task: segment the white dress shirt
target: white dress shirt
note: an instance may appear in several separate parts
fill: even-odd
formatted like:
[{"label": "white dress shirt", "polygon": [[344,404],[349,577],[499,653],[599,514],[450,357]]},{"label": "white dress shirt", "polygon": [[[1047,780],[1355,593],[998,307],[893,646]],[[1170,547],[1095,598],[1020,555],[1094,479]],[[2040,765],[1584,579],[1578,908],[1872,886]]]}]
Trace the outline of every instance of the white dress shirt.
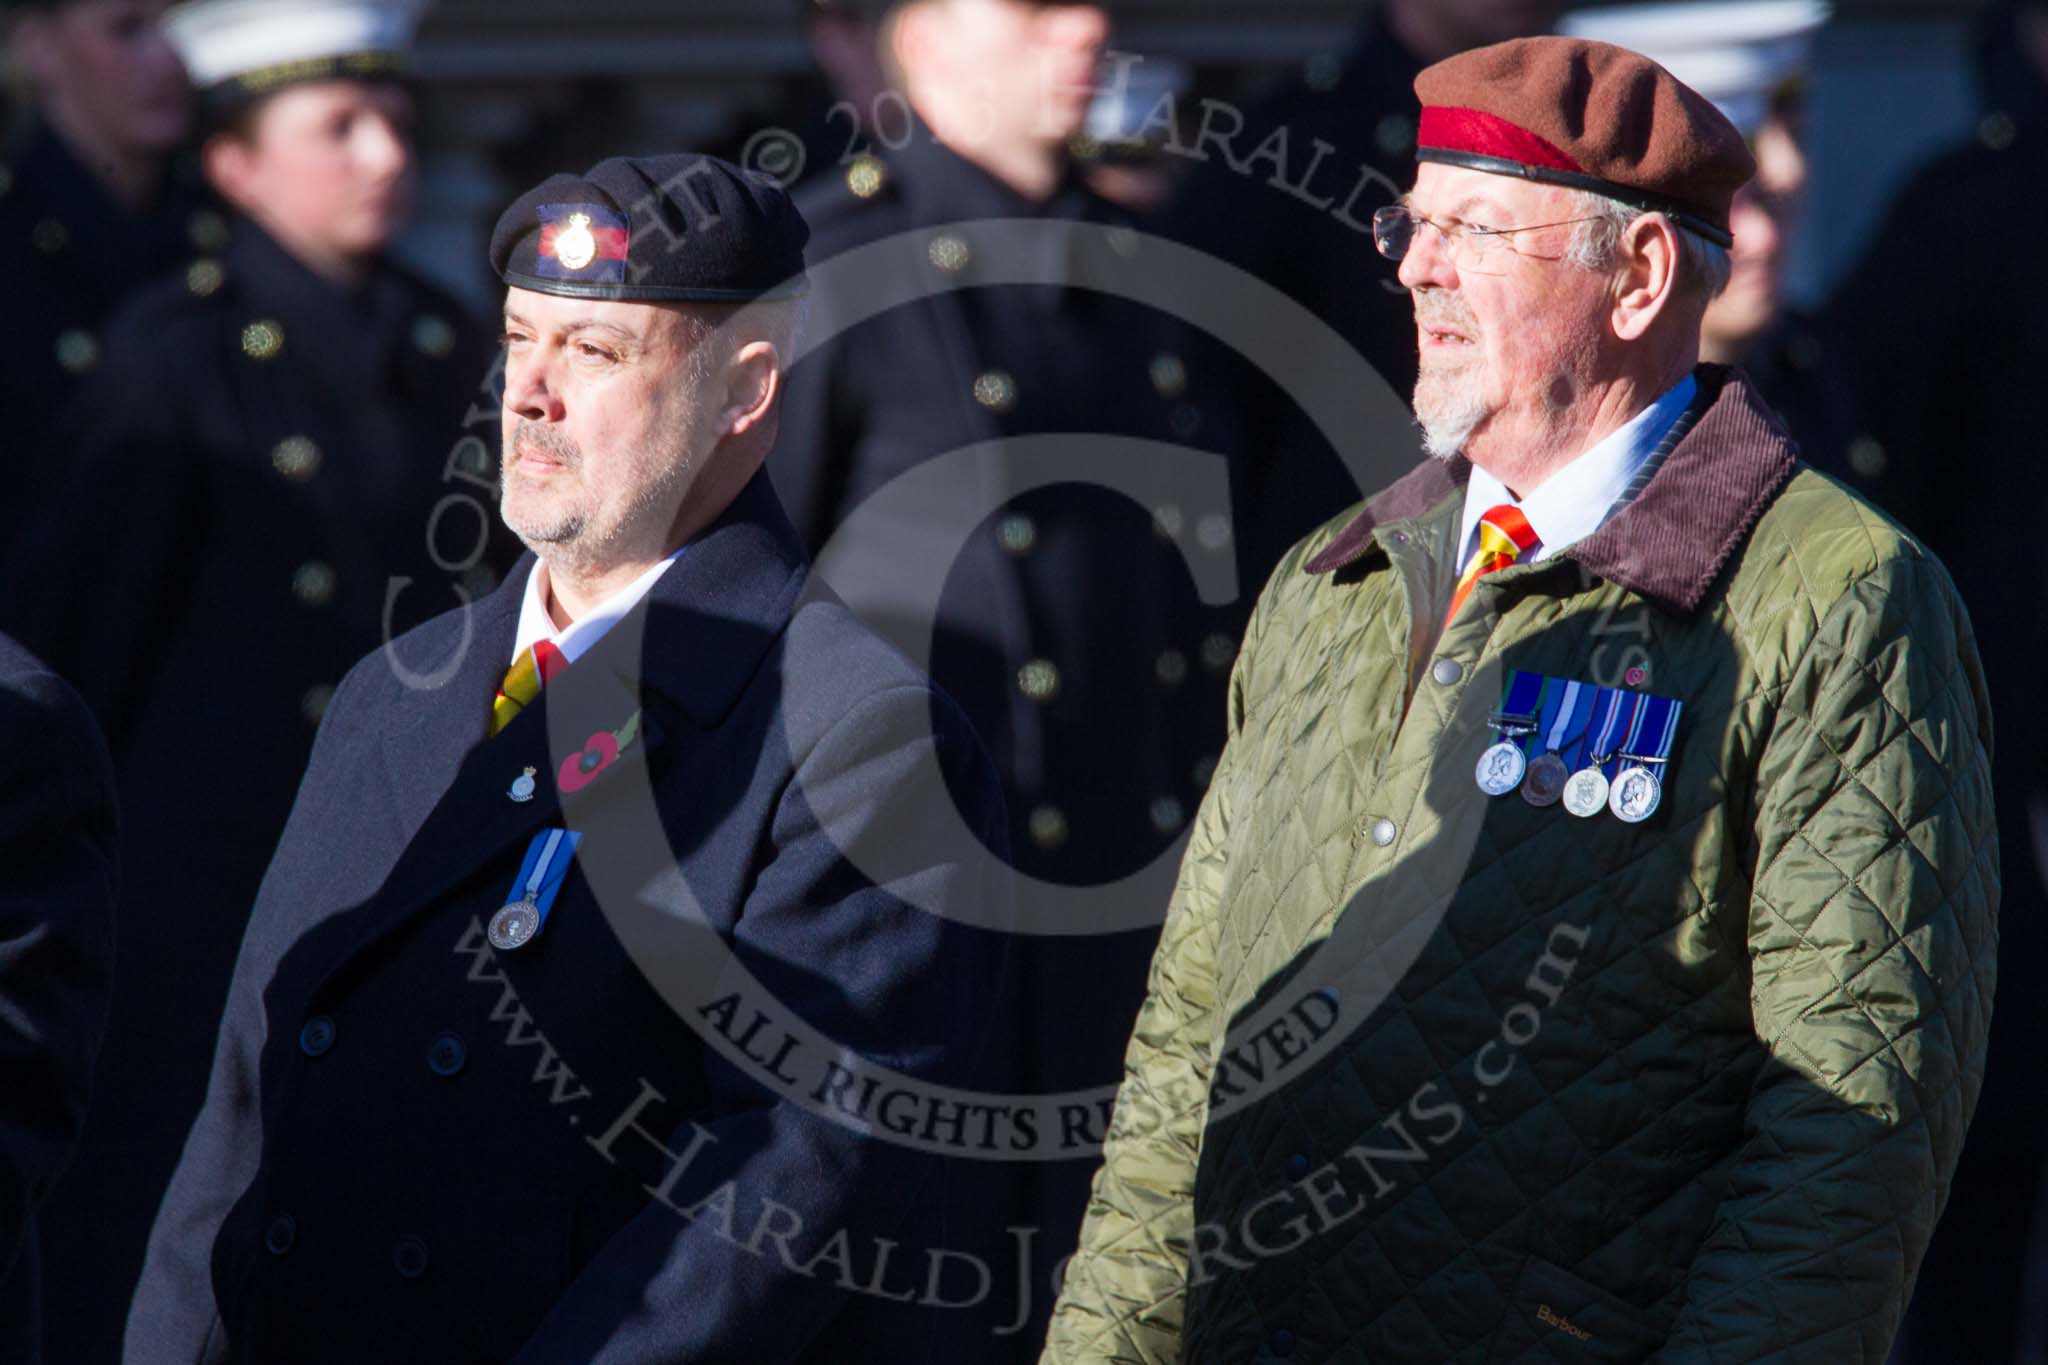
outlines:
[{"label": "white dress shirt", "polygon": [[522,603],[512,660],[516,661],[528,648],[541,639],[551,641],[571,664],[594,646],[607,631],[635,607],[683,552],[680,548],[558,633],[547,608],[548,588],[548,568],[545,561],[537,562],[529,578]]},{"label": "white dress shirt", "polygon": [[1696,380],[1689,374],[1654,403],[1550,477],[1524,499],[1517,500],[1497,478],[1475,465],[1471,472],[1464,504],[1458,565],[1462,572],[1477,548],[1479,518],[1497,505],[1517,506],[1538,537],[1538,544],[1517,562],[1541,562],[1596,531],[1610,515],[1639,472],[1688,407],[1697,392]]}]

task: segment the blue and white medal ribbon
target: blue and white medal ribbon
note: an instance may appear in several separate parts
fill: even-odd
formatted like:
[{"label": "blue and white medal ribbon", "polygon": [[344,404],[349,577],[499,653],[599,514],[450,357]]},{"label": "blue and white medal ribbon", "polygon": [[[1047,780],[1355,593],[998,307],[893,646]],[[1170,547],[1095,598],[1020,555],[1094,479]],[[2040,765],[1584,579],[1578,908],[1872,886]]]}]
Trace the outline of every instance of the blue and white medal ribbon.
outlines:
[{"label": "blue and white medal ribbon", "polygon": [[533,940],[543,928],[572,863],[582,835],[565,829],[553,829],[534,835],[513,888],[514,899],[496,912],[489,922],[487,933],[491,946],[502,951],[517,950]]},{"label": "blue and white medal ribbon", "polygon": [[1666,763],[1673,743],[1682,703],[1669,698],[1650,697],[1641,712],[1636,729],[1620,757],[1630,764],[1614,778],[1608,806],[1612,813],[1629,824],[1648,820],[1661,805],[1662,787],[1656,769]]}]

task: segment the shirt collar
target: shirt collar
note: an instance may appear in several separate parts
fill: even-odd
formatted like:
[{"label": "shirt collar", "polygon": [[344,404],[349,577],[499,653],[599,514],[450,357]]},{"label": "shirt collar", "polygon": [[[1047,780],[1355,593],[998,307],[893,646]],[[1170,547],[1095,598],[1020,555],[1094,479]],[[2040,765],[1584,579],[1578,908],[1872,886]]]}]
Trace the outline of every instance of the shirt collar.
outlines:
[{"label": "shirt collar", "polygon": [[1523,499],[1517,500],[1496,477],[1474,465],[1464,500],[1458,564],[1467,564],[1476,546],[1478,521],[1487,510],[1503,504],[1518,507],[1540,541],[1527,563],[1546,559],[1597,531],[1624,496],[1643,467],[1692,402],[1697,392],[1697,381],[1689,374],[1628,422],[1558,471]]},{"label": "shirt collar", "polygon": [[684,551],[680,548],[558,633],[547,609],[548,569],[545,561],[537,561],[527,580],[512,657],[514,661],[539,640],[550,640],[571,664],[592,648],[620,620],[634,609]]}]

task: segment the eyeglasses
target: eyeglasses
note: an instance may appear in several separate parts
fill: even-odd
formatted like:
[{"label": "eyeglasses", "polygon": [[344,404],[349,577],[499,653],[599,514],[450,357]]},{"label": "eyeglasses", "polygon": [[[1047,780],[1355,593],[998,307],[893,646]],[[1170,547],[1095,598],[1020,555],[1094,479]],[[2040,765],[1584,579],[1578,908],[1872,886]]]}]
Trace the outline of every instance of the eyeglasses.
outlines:
[{"label": "eyeglasses", "polygon": [[1401,262],[1412,248],[1422,226],[1433,228],[1443,240],[1445,252],[1459,269],[1487,273],[1502,273],[1517,252],[1512,240],[1515,234],[1594,221],[1598,215],[1538,224],[1499,228],[1456,220],[1440,223],[1401,204],[1377,209],[1372,220],[1374,242],[1380,254],[1392,261]]}]

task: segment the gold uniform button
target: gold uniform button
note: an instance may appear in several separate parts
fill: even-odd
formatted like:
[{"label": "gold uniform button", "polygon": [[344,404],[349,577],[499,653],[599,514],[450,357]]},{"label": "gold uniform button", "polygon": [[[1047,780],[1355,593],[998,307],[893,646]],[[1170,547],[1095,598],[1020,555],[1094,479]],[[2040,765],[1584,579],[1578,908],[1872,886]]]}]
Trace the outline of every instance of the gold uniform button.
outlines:
[{"label": "gold uniform button", "polygon": [[1016,407],[1017,389],[1014,379],[1006,372],[1001,370],[990,370],[976,379],[973,386],[974,399],[985,408],[999,414],[1009,413]]},{"label": "gold uniform button", "polygon": [[82,374],[96,366],[100,358],[100,348],[93,335],[81,329],[67,329],[56,338],[55,353],[60,367],[70,374]]},{"label": "gold uniform button", "polygon": [[69,245],[71,238],[68,227],[62,222],[53,218],[46,218],[36,222],[31,230],[31,242],[36,249],[46,254],[61,252]]},{"label": "gold uniform button", "polygon": [[1155,663],[1155,677],[1162,687],[1171,688],[1179,686],[1186,679],[1190,664],[1185,653],[1177,649],[1169,649],[1159,655]]},{"label": "gold uniform button", "polygon": [[1037,545],[1038,531],[1034,520],[1026,514],[1011,514],[1000,519],[996,530],[998,542],[1006,552],[1014,556],[1028,555]]},{"label": "gold uniform button", "polygon": [[271,458],[274,469],[281,476],[293,482],[304,482],[314,477],[320,469],[323,457],[321,451],[310,438],[299,435],[289,437],[279,443],[273,450]]},{"label": "gold uniform button", "polygon": [[1149,814],[1154,829],[1161,835],[1169,835],[1178,832],[1184,824],[1186,817],[1184,805],[1177,797],[1163,796],[1150,803]]},{"label": "gold uniform button", "polygon": [[300,566],[294,573],[292,580],[292,593],[304,604],[310,607],[324,607],[332,601],[338,585],[338,577],[333,567],[321,561],[311,561]]},{"label": "gold uniform button", "polygon": [[280,354],[284,345],[284,334],[281,324],[272,319],[262,319],[247,324],[241,334],[241,345],[246,357],[261,362],[270,361]]},{"label": "gold uniform button", "polygon": [[301,698],[301,714],[308,723],[315,726],[319,724],[335,693],[335,688],[327,684],[319,684],[308,689]]},{"label": "gold uniform button", "polygon": [[187,238],[195,248],[203,252],[217,252],[227,244],[229,234],[226,222],[218,213],[210,210],[201,210],[192,214],[187,221]]},{"label": "gold uniform button", "polygon": [[885,163],[873,155],[864,155],[857,158],[849,168],[846,177],[849,190],[858,197],[864,199],[871,198],[882,190],[886,177]]},{"label": "gold uniform button", "polygon": [[1150,377],[1155,390],[1164,398],[1177,399],[1186,391],[1188,380],[1186,364],[1179,356],[1171,353],[1162,353],[1153,360],[1150,367]]},{"label": "gold uniform button", "polygon": [[1061,681],[1058,668],[1052,662],[1042,659],[1033,659],[1020,668],[1017,676],[1019,689],[1026,698],[1041,705],[1050,703],[1056,699],[1060,690]]},{"label": "gold uniform button", "polygon": [[1237,643],[1231,636],[1219,632],[1210,635],[1203,641],[1200,651],[1203,665],[1213,673],[1225,673],[1229,670],[1237,655]]},{"label": "gold uniform button", "polygon": [[1064,846],[1069,836],[1069,825],[1064,812],[1055,805],[1045,804],[1037,807],[1030,813],[1028,824],[1030,836],[1035,844],[1042,849],[1051,850]]},{"label": "gold uniform button", "polygon": [[947,273],[957,273],[968,265],[971,259],[971,252],[965,240],[955,234],[940,234],[928,244],[928,257],[934,266]]},{"label": "gold uniform button", "polygon": [[435,360],[445,358],[451,354],[456,344],[457,338],[453,328],[445,319],[429,313],[417,319],[411,330],[412,342],[419,351]]},{"label": "gold uniform button", "polygon": [[186,272],[186,287],[191,294],[198,297],[208,297],[218,291],[224,281],[225,273],[221,263],[208,257],[190,263]]}]

